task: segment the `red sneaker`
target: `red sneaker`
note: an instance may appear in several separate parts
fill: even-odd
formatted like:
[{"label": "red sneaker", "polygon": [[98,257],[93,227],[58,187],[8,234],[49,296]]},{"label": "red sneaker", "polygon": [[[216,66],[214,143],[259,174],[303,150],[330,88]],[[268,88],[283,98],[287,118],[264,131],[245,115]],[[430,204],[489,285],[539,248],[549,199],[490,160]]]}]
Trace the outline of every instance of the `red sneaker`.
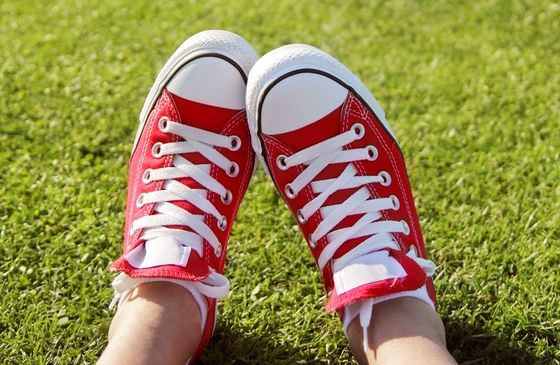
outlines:
[{"label": "red sneaker", "polygon": [[430,277],[434,271],[434,264],[427,260],[422,235],[402,154],[382,109],[361,81],[334,58],[315,48],[303,45],[290,45],[274,50],[257,61],[249,76],[246,101],[253,147],[295,217],[322,272],[325,286],[329,296],[327,311],[339,311],[346,331],[351,321],[359,315],[366,336],[373,305],[392,298],[414,296],[435,308],[435,295]]},{"label": "red sneaker", "polygon": [[203,327],[203,336],[196,355],[204,349],[214,329],[216,312],[216,300],[227,295],[230,283],[223,275],[230,229],[255,167],[255,157],[251,147],[244,102],[247,74],[258,57],[252,47],[238,35],[223,31],[205,31],[192,36],[179,47],[160,72],[144,104],[130,162],[124,245],[124,253],[111,267],[122,272],[112,283],[122,301],[129,291],[140,283],[152,281],[172,281],[190,291],[200,307]]}]

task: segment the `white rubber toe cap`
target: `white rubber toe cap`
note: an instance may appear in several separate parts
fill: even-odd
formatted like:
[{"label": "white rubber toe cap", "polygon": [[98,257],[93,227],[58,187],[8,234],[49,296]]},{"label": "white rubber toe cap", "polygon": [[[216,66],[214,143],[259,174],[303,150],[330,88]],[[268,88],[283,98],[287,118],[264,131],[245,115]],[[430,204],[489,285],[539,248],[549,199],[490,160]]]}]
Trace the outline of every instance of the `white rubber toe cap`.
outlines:
[{"label": "white rubber toe cap", "polygon": [[331,79],[321,75],[312,73],[299,73],[284,79],[274,86],[269,92],[263,103],[261,118],[263,133],[272,135],[294,131],[306,126],[326,116],[341,105],[348,95],[348,90]]},{"label": "white rubber toe cap", "polygon": [[172,93],[185,99],[205,104],[224,108],[240,110],[245,108],[245,82],[240,73],[232,64],[221,58],[210,56],[195,59],[184,66],[173,76],[166,88]]},{"label": "white rubber toe cap", "polygon": [[[396,138],[387,121],[383,110],[364,84],[341,63],[326,53],[314,47],[300,44],[293,44],[284,46],[269,52],[258,60],[250,72],[247,85],[246,100],[247,112],[253,147],[264,166],[263,149],[257,134],[261,133],[274,134],[300,127],[320,118],[340,105],[335,105],[342,96],[341,87],[358,95],[372,111],[392,136]],[[286,101],[278,104],[273,101],[264,109],[271,94],[287,96],[286,90],[291,90],[300,98],[310,105],[315,105],[312,111],[303,112],[295,110],[289,110],[296,102],[295,98],[288,96]],[[317,98],[326,97],[325,105],[319,107],[313,96],[306,95],[314,89],[314,84],[321,85],[331,90],[320,90]],[[293,83],[298,83],[302,90],[297,92],[290,83],[284,85],[284,89],[273,90],[281,83],[293,78]],[[294,77],[299,74],[304,75],[314,74],[318,76],[307,79],[313,81],[310,86]],[[290,115],[294,113],[295,121],[290,121],[289,125],[283,126],[290,118],[280,119]],[[274,113],[281,116],[271,119],[263,120]],[[337,84],[335,87],[329,86],[331,82]],[[316,83],[317,78],[325,79]]]},{"label": "white rubber toe cap", "polygon": [[[164,87],[168,86],[171,79],[177,76],[177,72],[192,62],[207,57],[213,56],[216,60],[208,62],[208,60],[198,62],[191,68],[187,67],[184,76],[181,71],[181,78],[191,78],[195,67],[207,70],[216,67],[220,69],[219,75],[228,74],[224,83],[228,85],[229,90],[239,83],[237,77],[247,77],[249,71],[258,58],[257,54],[250,44],[237,34],[221,30],[208,30],[196,34],[184,41],[168,60],[160,71],[147,96],[139,116],[140,123],[133,147],[135,149],[142,131],[150,112],[153,108]],[[244,109],[244,103],[239,103],[239,91],[227,96],[222,96],[229,93],[222,90],[217,94],[214,81],[213,87],[209,86],[202,92],[195,92],[190,86],[185,89],[179,85],[179,78],[170,89],[179,96],[183,95],[187,98],[192,97],[201,102],[213,105],[236,109]],[[235,73],[230,72],[230,66],[236,68],[234,64],[239,66]],[[192,82],[193,87],[200,87],[204,83]],[[245,90],[245,82],[240,89],[242,95]],[[229,65],[223,66],[227,59],[231,61]],[[200,80],[202,76],[196,78]]]}]

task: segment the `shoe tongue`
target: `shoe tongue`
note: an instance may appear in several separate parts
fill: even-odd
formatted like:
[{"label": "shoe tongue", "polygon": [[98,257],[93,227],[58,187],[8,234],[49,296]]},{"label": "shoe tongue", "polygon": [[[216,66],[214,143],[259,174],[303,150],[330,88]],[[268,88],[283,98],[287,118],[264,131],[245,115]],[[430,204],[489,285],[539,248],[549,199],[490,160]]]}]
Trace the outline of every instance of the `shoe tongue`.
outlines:
[{"label": "shoe tongue", "polygon": [[[181,120],[179,121],[183,124],[215,133],[220,133],[226,125],[240,110],[229,109],[205,104],[186,99],[172,93],[166,89],[164,91],[173,101]],[[185,159],[196,165],[207,165],[211,164],[206,158],[197,152],[182,154]],[[192,214],[198,215],[202,215],[205,213],[188,201],[173,201],[172,203]],[[174,180],[192,189],[201,189],[205,190],[201,184],[191,177],[186,177]],[[181,226],[174,226],[170,228],[182,229],[192,231],[191,227]],[[208,192],[205,194],[212,194]]]},{"label": "shoe tongue", "polygon": [[221,131],[227,122],[240,111],[238,110],[230,109],[213,106],[185,99],[166,90],[174,101],[182,123],[193,127],[213,132],[217,132]]},{"label": "shoe tongue", "polygon": [[[197,102],[183,98],[165,89],[164,91],[173,101],[182,123],[186,125],[212,132],[219,133],[224,127],[235,115],[239,113],[239,110],[230,109],[213,106]],[[189,153],[181,155],[193,164],[211,164],[206,158],[198,153]],[[177,201],[173,203],[193,214],[203,214],[202,211],[187,201]],[[184,185],[194,189],[204,189],[198,182],[188,176],[187,178],[175,179]]]},{"label": "shoe tongue", "polygon": [[357,287],[367,284],[389,279],[393,279],[406,276],[406,272],[400,263],[394,258],[390,256],[387,250],[380,250],[357,258],[353,260],[348,264],[343,267],[337,267],[336,261],[333,268],[334,272],[334,283],[338,294],[342,294]]},{"label": "shoe tongue", "polygon": [[192,247],[184,246],[174,239],[169,237],[163,237],[149,240],[124,254],[114,263],[113,267],[119,270],[126,272],[128,276],[139,278],[162,277],[195,281],[204,280],[210,273],[210,267]]},{"label": "shoe tongue", "polygon": [[[295,153],[336,136],[343,132],[341,129],[341,117],[343,105],[340,106],[320,119],[295,130],[279,134],[275,134],[273,137],[280,141]],[[347,164],[339,163],[341,164],[333,164],[319,173],[314,180],[330,179],[338,177],[343,171]],[[338,204],[352,194],[357,188],[337,192],[327,199],[325,205]]]},{"label": "shoe tongue", "polygon": [[418,289],[424,285],[427,279],[426,273],[416,261],[399,251],[390,249],[377,251],[358,257],[341,267],[337,267],[336,261],[333,267],[333,272],[334,289],[327,305],[327,310],[331,311],[341,309],[347,305],[362,299],[375,298],[400,292]]},{"label": "shoe tongue", "polygon": [[333,137],[340,134],[340,122],[342,105],[320,119],[295,130],[279,134],[273,136],[294,151],[294,153]]}]

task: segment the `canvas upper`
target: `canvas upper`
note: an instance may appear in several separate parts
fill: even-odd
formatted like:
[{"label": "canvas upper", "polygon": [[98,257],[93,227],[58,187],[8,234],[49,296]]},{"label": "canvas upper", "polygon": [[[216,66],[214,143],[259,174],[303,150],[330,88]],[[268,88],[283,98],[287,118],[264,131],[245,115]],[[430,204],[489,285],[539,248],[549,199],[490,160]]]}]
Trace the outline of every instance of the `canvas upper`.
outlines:
[{"label": "canvas upper", "polygon": [[191,293],[199,306],[203,327],[203,336],[196,355],[204,349],[215,326],[216,301],[228,294],[229,282],[223,274],[230,231],[255,166],[255,156],[251,146],[244,104],[247,73],[257,57],[253,49],[240,36],[224,31],[206,31],[193,36],[183,43],[160,72],[145,103],[129,167],[129,180],[123,254],[111,267],[121,272],[113,284],[122,300],[130,290],[140,283],[151,281],[170,281],[182,286]]},{"label": "canvas upper", "polygon": [[303,45],[291,45],[272,51],[257,62],[250,74],[246,99],[253,145],[265,167],[294,216],[321,271],[328,296],[327,311],[338,311],[343,317],[345,331],[352,319],[359,316],[363,326],[368,327],[373,303],[401,296],[415,297],[435,308],[435,295],[430,277],[435,267],[427,258],[422,234],[402,153],[381,107],[361,82],[339,62],[318,49]]}]

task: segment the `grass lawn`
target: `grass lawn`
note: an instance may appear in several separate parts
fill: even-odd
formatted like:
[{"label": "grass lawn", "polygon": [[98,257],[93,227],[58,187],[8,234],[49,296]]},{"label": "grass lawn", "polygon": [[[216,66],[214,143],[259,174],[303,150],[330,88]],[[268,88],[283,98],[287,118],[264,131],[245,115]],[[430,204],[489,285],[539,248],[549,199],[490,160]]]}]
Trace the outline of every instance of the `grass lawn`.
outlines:
[{"label": "grass lawn", "polygon": [[[292,42],[313,44],[337,57],[364,80],[384,107],[403,148],[430,256],[438,265],[436,285],[451,352],[461,364],[560,364],[560,4],[556,1],[309,1],[109,1],[30,1],[2,0],[0,6],[0,362],[6,364],[92,364],[103,350],[112,314],[109,263],[119,255],[124,221],[127,164],[142,102],[160,66],[185,38],[203,29],[227,29],[243,35],[262,54],[275,47]],[[324,313],[325,296],[318,273],[291,216],[268,178],[259,170],[243,204],[231,240],[227,275],[233,284],[230,297],[222,303],[215,339],[202,359],[201,364],[347,364],[353,361],[336,316]]]}]

